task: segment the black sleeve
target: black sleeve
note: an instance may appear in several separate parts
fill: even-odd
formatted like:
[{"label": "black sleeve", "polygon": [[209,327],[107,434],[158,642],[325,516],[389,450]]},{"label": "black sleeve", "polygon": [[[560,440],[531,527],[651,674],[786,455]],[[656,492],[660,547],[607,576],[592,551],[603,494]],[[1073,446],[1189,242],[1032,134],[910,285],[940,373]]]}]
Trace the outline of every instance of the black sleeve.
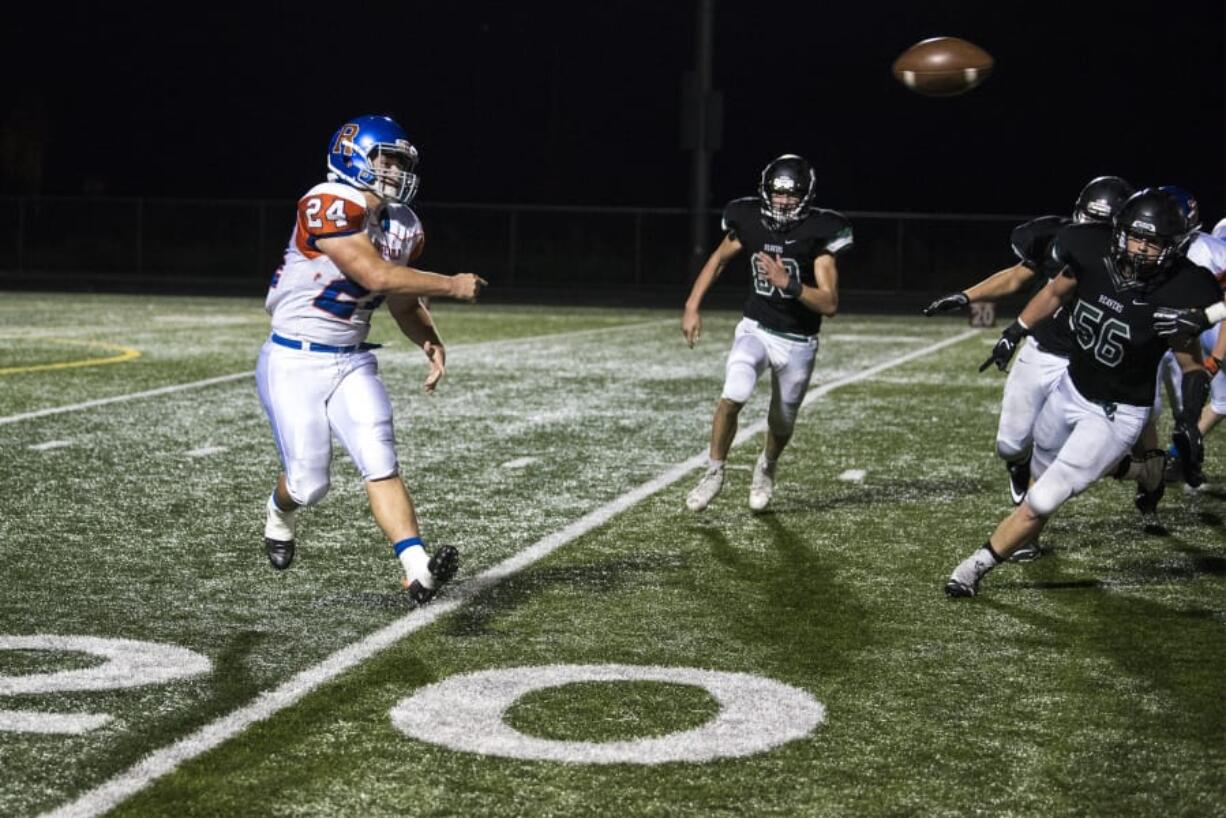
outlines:
[{"label": "black sleeve", "polygon": [[851,248],[854,243],[854,238],[852,225],[849,219],[840,213],[831,211],[827,213],[830,219],[830,224],[827,230],[827,237],[824,248],[824,252],[837,256]]},{"label": "black sleeve", "polygon": [[1062,275],[1072,278],[1076,278],[1076,271],[1077,267],[1075,258],[1069,247],[1067,231],[1061,230],[1052,241],[1049,256],[1053,269],[1060,270]]},{"label": "black sleeve", "polygon": [[724,208],[721,221],[721,225],[724,232],[734,238],[738,238],[740,230],[740,220],[742,217],[741,211],[744,209],[739,207],[740,201],[733,201]]},{"label": "black sleeve", "polygon": [[1054,235],[1059,226],[1057,218],[1048,216],[1032,220],[1016,227],[1011,234],[1011,243],[1014,253],[1024,266],[1036,271],[1040,270],[1047,264],[1050,250]]}]

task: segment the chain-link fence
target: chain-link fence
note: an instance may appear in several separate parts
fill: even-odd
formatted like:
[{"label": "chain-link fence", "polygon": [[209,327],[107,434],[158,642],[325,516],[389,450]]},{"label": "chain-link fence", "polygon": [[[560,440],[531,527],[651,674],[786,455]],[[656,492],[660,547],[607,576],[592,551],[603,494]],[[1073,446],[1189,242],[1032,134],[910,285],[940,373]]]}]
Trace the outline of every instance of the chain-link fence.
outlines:
[{"label": "chain-link fence", "polygon": [[[260,294],[279,263],[294,222],[294,201],[159,199],[37,196],[0,198],[0,287],[8,289],[55,289]],[[493,284],[490,294],[503,297],[679,303],[700,265],[689,253],[689,212],[681,208],[638,208],[490,205],[423,202],[415,206],[426,227],[427,244],[422,266],[445,272],[478,271]],[[846,296],[889,303],[912,302],[934,292],[963,287],[1015,261],[1009,246],[1009,230],[1027,216],[849,212],[855,231],[855,247],[840,260],[841,288]],[[712,297],[739,297],[744,290],[744,276],[729,270]]]}]

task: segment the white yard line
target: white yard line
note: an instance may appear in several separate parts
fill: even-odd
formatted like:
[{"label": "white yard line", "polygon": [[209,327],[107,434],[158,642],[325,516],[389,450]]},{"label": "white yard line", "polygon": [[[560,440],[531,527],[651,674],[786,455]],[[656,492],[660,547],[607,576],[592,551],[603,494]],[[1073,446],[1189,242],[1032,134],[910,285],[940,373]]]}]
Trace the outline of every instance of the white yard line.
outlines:
[{"label": "white yard line", "polygon": [[[251,726],[291,706],[321,686],[410,635],[460,608],[475,596],[528,567],[634,505],[681,479],[708,459],[705,452],[676,465],[660,475],[591,512],[562,529],[551,534],[472,579],[453,587],[443,599],[415,610],[353,644],[339,650],[320,663],[298,673],[275,689],[260,694],[249,704],[218,719],[170,745],[154,751],[126,771],[79,796],[76,800],[44,814],[44,818],[83,818],[102,815],[159,778],[238,735]],[[979,330],[971,330],[809,390],[803,403],[805,407],[834,390],[927,355],[976,335]],[[738,433],[734,446],[766,428],[765,418]]]},{"label": "white yard line", "polygon": [[[84,410],[117,403],[191,390],[253,377],[255,371],[245,371],[206,379],[88,401],[70,405],[41,409],[0,418],[0,426],[38,418]],[[449,348],[453,352],[463,350],[478,349],[494,345],[501,346],[555,339],[568,339],[607,332],[631,330],[666,323],[671,323],[675,320],[670,318],[572,332],[548,334],[465,344],[459,344]]]},{"label": "white yard line", "polygon": [[172,385],[149,390],[93,400],[75,404],[38,410],[0,418],[0,426],[27,420],[59,414],[73,412],[128,401],[185,391],[252,377],[255,372],[249,371],[206,379],[189,383]]}]

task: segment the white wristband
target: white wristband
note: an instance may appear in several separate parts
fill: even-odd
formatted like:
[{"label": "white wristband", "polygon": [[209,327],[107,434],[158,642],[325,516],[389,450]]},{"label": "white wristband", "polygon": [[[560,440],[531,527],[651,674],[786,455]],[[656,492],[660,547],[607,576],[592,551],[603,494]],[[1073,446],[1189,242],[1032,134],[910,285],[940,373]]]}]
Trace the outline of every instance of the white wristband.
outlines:
[{"label": "white wristband", "polygon": [[1226,320],[1226,302],[1218,302],[1205,309],[1205,315],[1211,326]]}]

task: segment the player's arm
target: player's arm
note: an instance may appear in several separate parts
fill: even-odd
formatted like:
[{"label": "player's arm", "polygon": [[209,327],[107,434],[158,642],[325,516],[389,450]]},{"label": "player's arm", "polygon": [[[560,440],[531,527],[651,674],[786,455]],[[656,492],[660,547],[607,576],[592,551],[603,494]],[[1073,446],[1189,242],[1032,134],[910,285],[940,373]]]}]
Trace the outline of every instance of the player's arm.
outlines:
[{"label": "player's arm", "polygon": [[1026,305],[1017,319],[1003,331],[988,359],[979,368],[980,373],[994,363],[1001,372],[1006,369],[1013,355],[1030,328],[1052,316],[1076,292],[1077,280],[1064,272],[1051,279]]},{"label": "player's arm", "polygon": [[1159,335],[1167,337],[1181,333],[1197,334],[1226,319],[1226,302],[1220,302],[1207,308],[1178,308],[1162,307],[1154,310],[1154,328]]},{"label": "player's arm", "polygon": [[486,281],[475,274],[465,273],[453,275],[443,275],[394,264],[383,259],[364,231],[346,235],[316,238],[315,246],[332,260],[342,273],[359,285],[374,293],[415,297],[446,297],[464,301],[475,301]]},{"label": "player's arm", "polygon": [[1020,291],[1034,276],[1034,270],[1022,262],[1015,265],[998,271],[987,278],[966,289],[944,295],[930,303],[922,312],[926,317],[965,308],[968,304],[998,300]]},{"label": "player's arm", "polygon": [[682,326],[683,336],[687,344],[692,348],[701,334],[701,318],[699,310],[706,293],[719,277],[731,259],[741,251],[742,245],[733,232],[729,232],[715,249],[704,264],[695,280],[683,309]]},{"label": "player's arm", "polygon": [[425,384],[426,391],[433,391],[439,381],[445,373],[445,349],[428,309],[420,298],[393,294],[388,296],[386,301],[389,311],[405,336],[422,349],[431,365]]},{"label": "player's arm", "polygon": [[828,253],[821,254],[814,260],[814,274],[816,286],[806,286],[797,279],[791,277],[779,256],[765,253],[757,253],[754,261],[761,271],[765,281],[781,292],[797,300],[808,309],[826,316],[836,315],[838,304],[838,271],[834,256]]},{"label": "player's arm", "polygon": [[1216,375],[1221,368],[1223,361],[1226,360],[1226,332],[1219,331],[1209,357],[1205,362],[1207,368],[1212,376]]},{"label": "player's arm", "polygon": [[830,254],[821,254],[814,261],[815,288],[801,284],[799,298],[802,304],[811,310],[828,317],[835,316],[838,308],[838,271],[835,257]]}]

